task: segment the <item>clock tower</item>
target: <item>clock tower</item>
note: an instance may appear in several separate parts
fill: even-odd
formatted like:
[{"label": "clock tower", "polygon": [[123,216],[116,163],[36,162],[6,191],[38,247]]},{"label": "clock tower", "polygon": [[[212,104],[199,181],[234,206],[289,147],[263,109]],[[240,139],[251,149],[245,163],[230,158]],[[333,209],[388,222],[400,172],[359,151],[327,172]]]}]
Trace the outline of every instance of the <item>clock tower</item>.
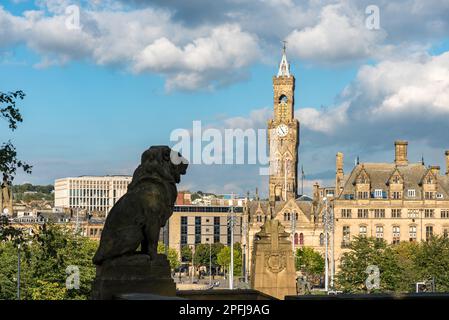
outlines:
[{"label": "clock tower", "polygon": [[290,66],[287,60],[285,43],[284,42],[283,52],[277,75],[273,77],[274,102],[274,117],[268,121],[268,138],[270,156],[269,201],[285,201],[296,198],[297,192],[297,178],[298,156],[299,132],[299,122],[294,117],[294,100],[295,78],[290,72]]}]

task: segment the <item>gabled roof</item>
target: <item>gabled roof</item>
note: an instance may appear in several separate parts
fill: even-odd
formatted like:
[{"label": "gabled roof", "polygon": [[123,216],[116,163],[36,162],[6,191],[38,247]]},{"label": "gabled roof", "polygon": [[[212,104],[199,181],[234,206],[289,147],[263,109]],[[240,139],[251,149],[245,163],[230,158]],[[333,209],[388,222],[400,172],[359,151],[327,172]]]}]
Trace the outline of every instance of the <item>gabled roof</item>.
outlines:
[{"label": "gabled roof", "polygon": [[397,174],[399,175],[402,181],[404,181],[404,178],[400,171],[399,171],[397,167],[396,166],[394,170],[389,177],[386,182],[386,185],[390,185],[389,184],[394,175]]},{"label": "gabled roof", "polygon": [[[355,166],[349,175],[345,182],[343,190],[338,199],[344,199],[344,194],[355,194],[355,182],[357,178],[362,170],[366,171],[370,178],[370,187],[371,191],[378,189],[387,190],[390,177],[397,171],[403,179],[404,190],[415,189],[417,199],[422,198],[422,189],[420,185],[423,179],[428,173],[431,170],[421,163],[412,163],[402,166],[397,166],[393,163],[363,163]],[[436,178],[438,182],[438,192],[443,194],[445,199],[449,199],[449,177],[440,175]],[[404,194],[404,198],[407,198],[407,194]]]}]

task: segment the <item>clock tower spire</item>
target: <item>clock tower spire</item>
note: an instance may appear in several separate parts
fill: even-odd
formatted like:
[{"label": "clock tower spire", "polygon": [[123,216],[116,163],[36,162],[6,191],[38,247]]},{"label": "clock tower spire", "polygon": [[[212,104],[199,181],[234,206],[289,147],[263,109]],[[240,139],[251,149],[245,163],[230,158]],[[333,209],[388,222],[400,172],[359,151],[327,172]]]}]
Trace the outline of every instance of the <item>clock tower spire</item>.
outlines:
[{"label": "clock tower spire", "polygon": [[282,56],[277,75],[273,77],[274,105],[274,117],[268,121],[268,133],[270,156],[269,197],[269,201],[286,201],[296,197],[297,193],[297,177],[298,155],[299,133],[299,122],[294,117],[294,101],[295,79],[291,72],[286,53],[286,42],[284,41]]}]

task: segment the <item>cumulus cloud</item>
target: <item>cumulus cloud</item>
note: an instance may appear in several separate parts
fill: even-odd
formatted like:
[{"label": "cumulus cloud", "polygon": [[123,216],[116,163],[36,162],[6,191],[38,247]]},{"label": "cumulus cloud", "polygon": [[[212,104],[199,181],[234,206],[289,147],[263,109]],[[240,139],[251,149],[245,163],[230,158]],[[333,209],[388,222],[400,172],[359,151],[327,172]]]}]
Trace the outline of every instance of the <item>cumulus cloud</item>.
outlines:
[{"label": "cumulus cloud", "polygon": [[386,50],[380,45],[387,34],[382,30],[370,30],[365,25],[365,19],[364,12],[347,5],[339,4],[325,6],[322,10],[319,16],[319,20],[316,25],[299,30],[295,30],[288,35],[287,39],[289,46],[291,52],[301,58],[314,61],[326,61],[327,63],[338,62],[343,62],[375,56],[379,50]]},{"label": "cumulus cloud", "polygon": [[146,72],[158,73],[167,77],[167,89],[194,89],[209,88],[235,81],[244,76],[246,67],[258,59],[259,49],[256,36],[244,31],[237,24],[225,24],[210,28],[206,26],[188,28],[172,22],[170,12],[159,9],[148,8],[137,10],[124,11],[118,10],[80,10],[80,28],[68,28],[67,24],[71,17],[62,9],[71,2],[62,0],[55,2],[44,1],[41,5],[53,14],[47,14],[42,10],[27,11],[21,16],[15,16],[0,7],[0,39],[4,46],[23,42],[30,48],[41,55],[42,60],[37,66],[42,67],[65,63],[75,60],[91,60],[100,65],[121,65],[128,70],[139,73]]},{"label": "cumulus cloud", "polygon": [[[373,58],[377,60],[385,59],[429,47],[429,39],[449,37],[449,4],[440,1],[402,0],[397,2],[362,0],[338,1],[332,0],[312,1],[274,0],[174,1],[144,0],[126,1],[112,0],[90,1],[55,0],[37,0],[35,9],[15,15],[0,7],[0,46],[7,47],[18,44],[25,44],[43,58],[38,67],[67,63],[74,60],[87,60],[103,66],[115,65],[132,72],[156,73],[165,77],[167,90],[182,89],[187,90],[206,89],[229,84],[247,78],[250,66],[260,62],[272,64],[279,58],[272,52],[278,52],[281,40],[287,38],[289,54],[298,57],[307,62],[331,65]],[[365,27],[366,7],[372,4],[379,5],[381,30],[369,30]],[[67,28],[67,7],[73,4],[80,5],[80,30]]]},{"label": "cumulus cloud", "polygon": [[201,87],[208,86],[208,82],[214,79],[218,72],[226,74],[226,70],[238,70],[250,64],[258,58],[258,48],[257,39],[253,36],[244,32],[236,25],[225,25],[213,29],[208,37],[202,37],[196,39],[182,47],[177,46],[165,37],[158,39],[146,47],[137,55],[134,65],[134,71],[139,72],[155,70],[161,72],[165,72],[176,76],[169,78],[169,88],[180,88]]},{"label": "cumulus cloud", "polygon": [[353,143],[370,145],[374,147],[385,146],[389,147],[392,141],[397,138],[418,139],[423,140],[434,146],[447,144],[447,130],[449,123],[449,51],[440,55],[432,56],[425,54],[400,60],[386,60],[374,65],[366,65],[360,68],[356,78],[342,93],[340,104],[328,109],[319,110],[311,108],[300,109],[298,114],[304,129],[308,131],[311,138],[315,141],[319,140],[323,143]]}]

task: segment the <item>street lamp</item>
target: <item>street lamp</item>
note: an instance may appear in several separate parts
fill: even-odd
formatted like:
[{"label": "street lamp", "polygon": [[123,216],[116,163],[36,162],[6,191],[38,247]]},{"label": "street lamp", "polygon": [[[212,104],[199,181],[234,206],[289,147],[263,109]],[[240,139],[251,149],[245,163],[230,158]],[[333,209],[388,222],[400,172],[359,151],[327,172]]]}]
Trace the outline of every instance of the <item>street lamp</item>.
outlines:
[{"label": "street lamp", "polygon": [[243,270],[244,278],[244,282],[247,283],[248,281],[246,266],[246,244],[243,244]]},{"label": "street lamp", "polygon": [[211,265],[212,267],[211,258],[211,243],[209,240],[209,259],[210,257],[209,266],[209,283],[210,287],[212,283],[212,278]]},{"label": "street lamp", "polygon": [[234,196],[232,193],[230,203],[230,211],[229,224],[231,239],[230,249],[231,251],[230,253],[231,257],[229,275],[229,289],[233,290],[234,280],[234,252],[233,248],[234,240],[234,227],[235,219],[233,203]]},{"label": "street lamp", "polygon": [[192,245],[192,269],[191,282],[193,285],[194,275],[194,259],[195,245]]},{"label": "street lamp", "polygon": [[325,203],[325,208],[323,216],[324,223],[325,241],[325,291],[328,292],[328,286],[329,288],[328,280],[329,276],[328,271],[329,271],[328,260],[328,201],[326,197],[323,199]]},{"label": "street lamp", "polygon": [[17,299],[20,300],[20,277],[21,261],[20,250],[21,246],[19,242],[18,247],[18,263],[17,280]]}]

